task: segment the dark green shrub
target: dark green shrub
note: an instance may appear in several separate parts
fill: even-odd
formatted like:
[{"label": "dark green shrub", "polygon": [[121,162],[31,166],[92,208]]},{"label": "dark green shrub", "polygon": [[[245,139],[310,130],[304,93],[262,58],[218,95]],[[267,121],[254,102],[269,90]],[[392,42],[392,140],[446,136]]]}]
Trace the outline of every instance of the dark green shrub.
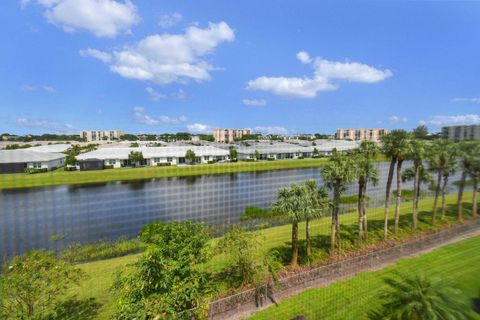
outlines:
[{"label": "dark green shrub", "polygon": [[157,166],[162,167],[167,166],[171,166],[171,163],[167,162],[165,163],[157,163]]},{"label": "dark green shrub", "polygon": [[115,167],[112,165],[104,165],[104,169],[112,169]]},{"label": "dark green shrub", "polygon": [[44,173],[48,172],[48,169],[46,168],[26,168],[25,171],[25,173],[30,174]]},{"label": "dark green shrub", "polygon": [[83,246],[78,243],[74,243],[59,253],[62,259],[73,263],[90,261],[103,259],[122,256],[142,251],[146,247],[137,239],[133,239],[129,240],[125,239],[120,239],[116,241],[103,241],[95,243],[83,245]]}]

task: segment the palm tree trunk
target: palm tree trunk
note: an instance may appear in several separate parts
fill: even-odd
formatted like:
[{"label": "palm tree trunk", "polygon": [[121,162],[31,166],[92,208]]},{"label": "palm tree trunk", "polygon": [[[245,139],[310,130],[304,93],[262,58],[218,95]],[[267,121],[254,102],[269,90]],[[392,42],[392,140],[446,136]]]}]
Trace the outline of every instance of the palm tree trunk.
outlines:
[{"label": "palm tree trunk", "polygon": [[458,192],[457,207],[457,219],[460,221],[464,220],[463,219],[463,196],[466,178],[467,176],[467,172],[463,170],[461,178]]},{"label": "palm tree trunk", "polygon": [[397,192],[396,199],[395,216],[395,220],[394,233],[398,233],[399,229],[400,215],[400,208],[402,189],[402,185],[401,172],[403,161],[404,160],[399,160],[397,163],[397,175],[396,173],[397,179]]},{"label": "palm tree trunk", "polygon": [[478,179],[479,178],[475,177],[473,179],[473,188],[472,207],[472,216],[477,217],[478,217]]},{"label": "palm tree trunk", "polygon": [[438,170],[437,182],[435,191],[435,195],[434,200],[432,212],[432,224],[435,224],[436,220],[437,207],[438,199],[440,194],[442,175],[443,177],[443,169],[439,169],[441,170]]},{"label": "palm tree trunk", "polygon": [[363,181],[359,181],[358,194],[357,204],[358,208],[358,222],[359,232],[358,237],[359,235],[359,240],[360,242],[363,238],[363,231],[364,233],[363,226],[364,226],[363,219],[363,206],[362,208],[363,200],[363,189],[364,191],[363,185]]},{"label": "palm tree trunk", "polygon": [[336,249],[339,248],[340,235],[339,230],[339,210],[340,196],[340,192],[339,187],[336,186],[334,190],[334,205],[332,213],[331,239],[331,246],[330,250],[331,254],[335,253]]},{"label": "palm tree trunk", "polygon": [[449,176],[448,175],[444,175],[443,180],[442,190],[441,192],[442,196],[441,213],[441,219],[444,220],[446,215],[446,191],[448,183]]},{"label": "palm tree trunk", "polygon": [[366,190],[367,186],[365,183],[364,187],[363,196],[362,210],[363,220],[363,238],[364,240],[368,240],[368,222],[366,210]]},{"label": "palm tree trunk", "polygon": [[395,166],[396,160],[395,158],[391,158],[390,165],[389,169],[387,182],[386,187],[385,206],[384,217],[384,238],[386,239],[388,235],[388,227],[389,209],[389,205],[391,193],[391,187],[393,179],[393,174]]},{"label": "palm tree trunk", "polygon": [[412,223],[412,230],[416,230],[417,226],[418,216],[418,204],[420,192],[420,166],[415,167],[414,187],[414,197],[413,202]]},{"label": "palm tree trunk", "polygon": [[311,246],[310,229],[310,219],[307,218],[306,221],[306,248],[307,256],[310,256],[311,254]]},{"label": "palm tree trunk", "polygon": [[296,268],[298,264],[298,221],[297,223],[296,221],[292,223],[292,236],[291,265],[292,268]]}]

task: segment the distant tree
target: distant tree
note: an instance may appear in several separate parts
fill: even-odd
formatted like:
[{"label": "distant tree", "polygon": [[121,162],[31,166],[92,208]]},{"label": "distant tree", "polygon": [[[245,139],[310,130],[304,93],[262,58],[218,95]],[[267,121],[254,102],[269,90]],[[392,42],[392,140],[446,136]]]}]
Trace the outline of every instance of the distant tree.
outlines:
[{"label": "distant tree", "polygon": [[260,160],[261,156],[260,152],[257,150],[255,150],[254,155],[254,156],[256,160]]},{"label": "distant tree", "polygon": [[196,159],[196,155],[194,151],[189,149],[186,153],[185,158],[188,162],[192,164],[194,163]]},{"label": "distant tree", "polygon": [[131,134],[125,134],[120,137],[121,140],[131,141],[135,141],[139,140],[138,136]]},{"label": "distant tree", "polygon": [[139,143],[137,142],[133,142],[130,144],[130,148],[138,148],[139,147]]},{"label": "distant tree", "polygon": [[235,147],[230,147],[229,150],[229,154],[230,160],[237,160],[238,154],[238,153]]},{"label": "distant tree", "polygon": [[104,137],[103,135],[102,140],[105,141],[109,140],[109,137],[105,136]]},{"label": "distant tree", "polygon": [[191,140],[191,138],[192,134],[187,132],[179,132],[175,134],[176,140],[181,140],[186,141]]},{"label": "distant tree", "polygon": [[128,159],[133,166],[136,166],[140,164],[144,159],[142,152],[131,151],[128,157]]},{"label": "distant tree", "polygon": [[320,157],[320,153],[318,149],[316,148],[314,148],[312,155],[315,159],[316,158]]},{"label": "distant tree", "polygon": [[384,279],[388,289],[381,291],[379,296],[379,300],[384,302],[380,310],[373,311],[370,316],[370,320],[390,320],[451,319],[466,320],[475,319],[473,312],[467,297],[459,290],[449,285],[442,279],[430,279],[421,275],[408,275],[399,275],[399,279],[390,278]]},{"label": "distant tree", "polygon": [[429,133],[428,129],[425,125],[421,125],[412,130],[413,136],[414,138],[424,140],[428,139]]},{"label": "distant tree", "polygon": [[77,163],[77,159],[76,159],[75,155],[71,154],[68,154],[66,158],[65,164],[68,165],[72,165],[72,166],[76,164]]},{"label": "distant tree", "polygon": [[214,141],[214,137],[213,135],[205,134],[200,134],[199,137],[201,140],[206,141],[212,142]]},{"label": "distant tree", "polygon": [[318,139],[328,139],[329,137],[329,135],[325,134],[315,133],[315,138]]},{"label": "distant tree", "polygon": [[52,313],[54,308],[67,291],[72,285],[77,284],[84,276],[82,271],[69,263],[56,259],[54,253],[45,251],[32,251],[16,257],[4,265],[0,274],[0,319],[45,319]]}]

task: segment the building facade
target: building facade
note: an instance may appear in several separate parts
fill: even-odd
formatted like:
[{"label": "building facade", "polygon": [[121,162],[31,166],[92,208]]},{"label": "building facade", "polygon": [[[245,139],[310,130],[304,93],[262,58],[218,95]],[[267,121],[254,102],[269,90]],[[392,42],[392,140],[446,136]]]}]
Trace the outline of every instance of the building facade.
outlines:
[{"label": "building facade", "polygon": [[217,128],[213,130],[213,134],[215,142],[231,143],[238,139],[242,138],[245,135],[249,135],[251,134],[250,130],[244,129],[225,129]]},{"label": "building facade", "polygon": [[384,128],[358,128],[360,129],[352,128],[345,129],[337,129],[335,138],[341,140],[364,141],[364,140],[378,142],[384,136],[388,133],[388,130]]},{"label": "building facade", "polygon": [[470,140],[480,140],[480,125],[461,125],[457,126],[442,127],[442,138],[457,142],[461,141]]},{"label": "building facade", "polygon": [[124,135],[123,131],[119,130],[91,130],[87,131],[82,131],[79,136],[89,142],[96,141],[107,141],[118,140]]},{"label": "building facade", "polygon": [[32,169],[45,169],[49,171],[65,166],[65,162],[66,154],[61,153],[36,152],[23,149],[19,150],[0,150],[0,174],[13,173],[23,173],[27,168]]}]

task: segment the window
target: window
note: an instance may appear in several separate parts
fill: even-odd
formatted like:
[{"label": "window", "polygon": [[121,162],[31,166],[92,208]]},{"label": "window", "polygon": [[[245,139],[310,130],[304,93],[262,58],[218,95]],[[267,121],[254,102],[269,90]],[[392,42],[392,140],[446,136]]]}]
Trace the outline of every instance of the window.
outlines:
[{"label": "window", "polygon": [[32,162],[32,167],[37,169],[42,168],[42,163],[40,162],[34,162],[33,164]]},{"label": "window", "polygon": [[155,163],[159,163],[160,162],[160,158],[155,158],[153,160]]},{"label": "window", "polygon": [[171,157],[167,157],[167,162],[173,162],[173,158]]},{"label": "window", "polygon": [[208,161],[210,158],[209,156],[204,156],[204,161]]},{"label": "window", "polygon": [[114,159],[110,159],[109,161],[108,159],[108,164],[111,165],[115,165],[116,164],[116,160]]}]

